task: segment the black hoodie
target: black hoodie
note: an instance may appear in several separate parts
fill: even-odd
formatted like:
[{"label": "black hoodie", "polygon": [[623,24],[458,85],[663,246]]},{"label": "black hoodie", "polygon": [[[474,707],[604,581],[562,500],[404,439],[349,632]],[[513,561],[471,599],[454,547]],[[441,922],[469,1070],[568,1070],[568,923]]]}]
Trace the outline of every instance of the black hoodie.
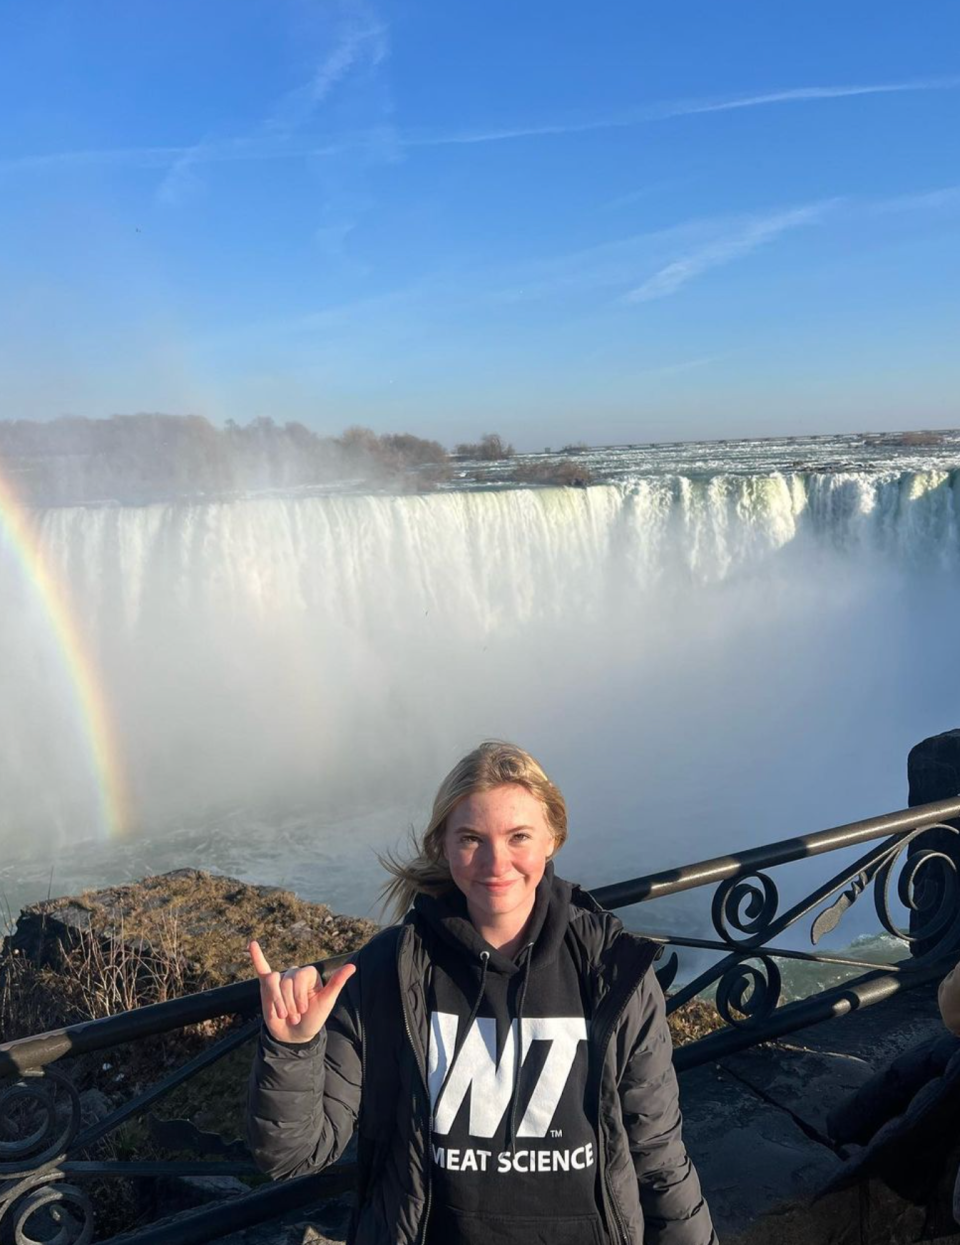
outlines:
[{"label": "black hoodie", "polygon": [[594,1245],[605,1240],[598,1210],[596,1122],[587,1108],[589,996],[567,940],[571,886],[555,877],[550,864],[538,888],[526,941],[514,961],[489,945],[470,922],[464,898],[459,891],[439,899],[419,896],[414,907],[433,968],[428,993],[430,1016],[428,1083],[432,1112],[433,1205],[428,1230],[429,1245],[445,1245],[453,1239],[466,1245],[522,1245],[541,1241],[556,1245]]},{"label": "black hoodie", "polygon": [[[324,1029],[310,1042],[295,1046],[279,1043],[264,1028],[253,1065],[246,1132],[257,1164],[274,1178],[295,1177],[336,1162],[357,1130],[357,1204],[347,1241],[362,1245],[423,1245],[429,1223],[430,1245],[484,1241],[484,1245],[607,1245],[593,1205],[600,1209],[609,1239],[624,1245],[718,1245],[696,1173],[683,1145],[677,1085],[662,992],[652,969],[656,945],[628,932],[587,893],[554,879],[553,893],[538,897],[535,951],[520,957],[519,971],[490,957],[481,998],[479,974],[469,960],[475,933],[446,921],[466,918],[448,905],[411,912],[403,924],[380,931],[356,956],[357,972],[348,980]],[[520,1127],[534,1098],[546,1106],[536,1117],[538,1133],[551,1105],[536,1073],[553,1054],[557,1039],[532,1039],[522,1067],[519,1097],[513,1100],[517,1150],[563,1156],[520,1162],[521,1171],[498,1172],[500,1151],[513,1153],[502,1117],[490,1137],[471,1137],[470,1109],[475,1104],[495,1117],[514,1094],[488,1070],[478,1092],[476,1075],[452,1123],[453,1134],[431,1135],[428,1055],[432,1008],[456,1017],[458,1033],[478,1000],[480,1018],[497,1019],[487,985],[505,989],[506,1007],[535,1020],[587,1021],[590,1083],[585,1095],[580,1092],[581,1042],[545,1136],[531,1136]],[[587,1144],[597,1128],[595,1201],[589,1202],[593,1168],[574,1166],[573,1154]],[[498,1164],[480,1172],[480,1159],[461,1161],[466,1149],[496,1151]],[[433,1163],[433,1145],[442,1141],[445,1150],[460,1150],[455,1167]],[[442,946],[451,958],[436,972],[433,955]],[[537,1220],[526,1221],[520,1213],[534,1204]],[[562,935],[554,921],[566,913],[567,923]]]}]

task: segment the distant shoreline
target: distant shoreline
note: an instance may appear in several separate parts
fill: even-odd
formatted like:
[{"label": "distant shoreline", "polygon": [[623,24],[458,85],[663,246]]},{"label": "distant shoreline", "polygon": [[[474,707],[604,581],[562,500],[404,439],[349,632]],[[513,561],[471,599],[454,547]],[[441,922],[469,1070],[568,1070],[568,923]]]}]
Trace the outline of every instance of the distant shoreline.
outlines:
[{"label": "distant shoreline", "polygon": [[352,428],[338,438],[322,438],[297,424],[278,425],[268,420],[219,430],[197,417],[142,416],[99,421],[67,420],[45,425],[0,421],[0,475],[23,505],[36,509],[71,507],[110,508],[170,504],[200,506],[269,500],[356,496],[394,496],[631,484],[641,478],[674,476],[694,481],[729,476],[952,470],[960,467],[960,429],[647,443],[595,446],[579,443],[520,453],[496,434],[486,434],[475,444],[457,446],[453,452],[407,433],[378,435],[368,429]]}]

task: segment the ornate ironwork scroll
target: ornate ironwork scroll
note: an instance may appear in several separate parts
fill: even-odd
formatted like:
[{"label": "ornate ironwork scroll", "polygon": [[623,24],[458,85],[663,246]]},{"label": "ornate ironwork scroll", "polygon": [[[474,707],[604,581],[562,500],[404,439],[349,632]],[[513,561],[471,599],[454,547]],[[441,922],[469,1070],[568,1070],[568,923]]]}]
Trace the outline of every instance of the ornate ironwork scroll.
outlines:
[{"label": "ornate ironwork scroll", "polygon": [[0,1222],[11,1224],[15,1245],[87,1245],[93,1239],[94,1223],[92,1206],[83,1191],[65,1182],[56,1165],[77,1135],[80,1125],[80,1100],[72,1083],[62,1073],[49,1069],[42,1072],[29,1072],[17,1081],[0,1086]]},{"label": "ornate ironwork scroll", "polygon": [[41,1168],[52,1159],[68,1149],[80,1127],[80,1104],[79,1097],[71,1081],[61,1073],[51,1069],[40,1072],[29,1072],[15,1082],[0,1086],[0,1177],[12,1177]]},{"label": "ornate ironwork scroll", "polygon": [[0,1203],[0,1220],[8,1205],[11,1213],[15,1245],[87,1245],[94,1240],[95,1223],[93,1207],[87,1195],[79,1188],[63,1181],[58,1173],[52,1172],[44,1177],[35,1177],[36,1183],[26,1191],[18,1191],[16,1197],[6,1204]]},{"label": "ornate ironwork scroll", "polygon": [[779,902],[779,894],[776,884],[767,874],[759,872],[723,881],[715,893],[712,908],[713,925],[719,936],[732,945],[751,946],[766,939],[774,924]]},{"label": "ornate ironwork scroll", "polygon": [[[874,903],[883,930],[910,948],[924,942],[924,955],[911,959],[914,965],[932,962],[960,949],[960,881],[953,859],[942,850],[923,848],[924,837],[935,831],[957,834],[955,827],[934,823],[913,827],[874,846],[864,855],[781,913],[778,886],[767,872],[757,867],[721,881],[712,900],[712,923],[720,941],[715,947],[727,953],[676,991],[667,1002],[671,1013],[704,991],[715,990],[716,1007],[724,1022],[735,1027],[753,1027],[759,1033],[783,1002],[783,982],[775,958],[788,956],[826,964],[843,962],[840,957],[786,952],[771,945],[773,940],[814,912],[809,938],[815,947],[826,934],[837,929],[846,913],[873,885]],[[901,927],[893,912],[894,899],[912,916],[910,929]],[[703,940],[675,939],[676,945],[706,946]],[[873,970],[895,969],[898,965],[878,963]]]},{"label": "ornate ironwork scroll", "polygon": [[767,956],[758,955],[752,961],[738,960],[726,969],[717,983],[716,1000],[717,1010],[726,1023],[735,1026],[758,1024],[766,1020],[779,1004],[782,990],[781,973],[774,960]]},{"label": "ornate ironwork scroll", "polygon": [[[939,824],[922,828],[906,836],[876,871],[875,898],[876,911],[885,930],[894,937],[912,946],[921,942],[930,943],[922,958],[927,961],[956,948],[960,937],[960,886],[955,861],[943,851],[921,847],[908,855],[895,882],[893,875],[895,865],[931,831],[945,831],[954,835],[960,833],[953,827]],[[899,927],[891,912],[890,903],[893,891],[906,910],[915,915],[912,930]]]},{"label": "ornate ironwork scroll", "polygon": [[228,1034],[192,1060],[97,1123],[81,1131],[81,1101],[69,1077],[52,1068],[28,1071],[15,1080],[0,1084],[0,1231],[10,1224],[15,1245],[89,1245],[95,1235],[94,1209],[87,1194],[64,1176],[79,1173],[102,1176],[139,1174],[157,1176],[255,1173],[243,1143],[227,1141],[213,1134],[202,1133],[187,1121],[156,1123],[156,1133],[175,1148],[243,1160],[239,1162],[124,1162],[108,1160],[79,1163],[76,1158],[147,1107],[254,1036],[260,1025],[255,1021]]}]

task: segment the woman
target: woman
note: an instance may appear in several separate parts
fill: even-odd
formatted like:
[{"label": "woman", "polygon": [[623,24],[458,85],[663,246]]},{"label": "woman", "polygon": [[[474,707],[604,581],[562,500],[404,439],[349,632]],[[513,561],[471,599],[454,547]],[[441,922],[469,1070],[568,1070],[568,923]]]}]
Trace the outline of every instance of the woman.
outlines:
[{"label": "woman", "polygon": [[585,892],[554,876],[552,859],[567,837],[564,799],[531,756],[513,745],[489,741],[461,760],[440,786],[428,828],[413,861],[384,861],[393,876],[384,893],[406,920],[381,932],[324,986],[312,966],[273,973],[255,942],[250,951],[260,981],[264,1026],[251,1081],[247,1136],[259,1166],[276,1178],[299,1175],[334,1162],[358,1129],[358,1198],[349,1240],[357,1245],[705,1245],[717,1242],[695,1171],[685,1151],[663,997],[653,972],[654,944],[628,933]]}]

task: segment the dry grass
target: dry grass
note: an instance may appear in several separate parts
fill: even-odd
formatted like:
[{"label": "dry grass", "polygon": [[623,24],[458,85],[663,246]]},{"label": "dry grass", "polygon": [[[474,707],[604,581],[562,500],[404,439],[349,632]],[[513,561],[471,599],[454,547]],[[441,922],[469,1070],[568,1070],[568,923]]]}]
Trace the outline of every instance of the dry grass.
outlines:
[{"label": "dry grass", "polygon": [[[48,900],[29,909],[17,932],[7,914],[8,937],[0,950],[0,1042],[170,999],[252,976],[246,945],[255,935],[279,968],[355,950],[377,930],[371,921],[333,915],[325,905],[310,904],[278,888],[255,887],[199,871],[184,871],[66,899]],[[79,1092],[96,1086],[115,1107],[186,1061],[238,1022],[227,1017],[69,1061],[67,1070]],[[246,1044],[160,1101],[153,1110],[165,1119],[188,1118],[200,1129],[231,1139],[240,1137],[252,1049]],[[144,1185],[112,1179],[92,1184],[101,1235],[132,1227],[144,1212]],[[171,1158],[152,1142],[145,1121],[138,1118],[109,1136],[98,1151],[103,1158]]]},{"label": "dry grass", "polygon": [[283,968],[355,950],[377,931],[373,921],[333,915],[326,905],[308,903],[280,888],[256,887],[196,870],[184,870],[128,885],[42,902],[25,911],[34,932],[30,939],[18,935],[5,939],[0,957],[0,1035],[5,1040],[84,1020],[94,1019],[252,977],[247,945],[256,936],[273,964]]},{"label": "dry grass", "polygon": [[67,952],[77,1007],[93,1019],[180,997],[188,992],[186,962],[176,913],[164,912],[151,931],[150,939],[131,935],[126,928],[122,914],[117,929],[105,937],[92,931]]},{"label": "dry grass", "polygon": [[[377,930],[371,921],[333,915],[325,905],[310,904],[279,888],[255,887],[193,869],[66,899],[48,901],[26,911],[28,930],[6,940],[0,953],[0,1040],[9,1040],[183,996],[253,976],[245,947],[255,935],[278,968],[301,964],[358,948]],[[79,1089],[94,1085],[108,1094],[128,1096],[186,1060],[237,1022],[226,1016],[77,1061],[72,1071]],[[243,1049],[190,1082],[159,1107],[164,1116],[185,1115],[203,1129],[238,1136],[250,1055]]]},{"label": "dry grass", "polygon": [[0,1034],[5,1041],[73,1023],[98,1019],[146,1005],[182,996],[190,991],[177,922],[172,916],[157,927],[150,943],[140,938],[131,938],[121,923],[115,936],[106,936],[91,929],[79,931],[67,941],[59,941],[55,957],[30,958],[8,939],[0,953]]},{"label": "dry grass", "polygon": [[[378,928],[370,921],[333,915],[325,905],[308,903],[280,888],[257,887],[197,870],[184,870],[131,884],[37,904],[22,915],[19,933],[6,939],[0,952],[0,1040],[9,1040],[183,996],[253,976],[246,947],[255,935],[277,968],[295,965],[358,949]],[[128,1095],[182,1063],[236,1022],[227,1016],[79,1061],[73,1071],[79,1089],[94,1085],[108,1093]],[[237,1134],[250,1053],[242,1050],[190,1082],[162,1105],[162,1114],[186,1114],[203,1129]]]},{"label": "dry grass", "polygon": [[683,1046],[699,1039],[710,1033],[726,1027],[713,1003],[705,1000],[693,999],[667,1018],[674,1046]]},{"label": "dry grass", "polygon": [[[377,930],[372,921],[334,916],[326,906],[308,903],[278,888],[256,887],[196,870],[185,870],[136,883],[39,904],[28,910],[19,935],[7,939],[0,954],[0,1040],[9,1040],[171,999],[253,976],[245,947],[254,935],[280,968],[357,949]],[[235,1022],[224,1018],[119,1048],[106,1059],[102,1054],[74,1070],[81,1088],[92,1083],[109,1093],[130,1092],[192,1056],[202,1046]],[[235,1116],[250,1056],[248,1051],[190,1082],[175,1104],[186,1113],[205,1115],[204,1128],[214,1127],[226,1115]],[[227,1079],[239,1092],[227,1092],[226,1069],[233,1068]]]},{"label": "dry grass", "polygon": [[197,870],[185,870],[82,896],[77,902],[89,911],[92,926],[110,937],[123,937],[169,948],[171,928],[176,931],[176,953],[183,961],[183,981],[191,991],[218,986],[253,976],[246,948],[251,938],[257,937],[271,961],[283,968],[355,950],[370,938],[377,928],[370,920],[332,915],[327,905],[308,903],[291,892],[275,888],[253,886]]}]

